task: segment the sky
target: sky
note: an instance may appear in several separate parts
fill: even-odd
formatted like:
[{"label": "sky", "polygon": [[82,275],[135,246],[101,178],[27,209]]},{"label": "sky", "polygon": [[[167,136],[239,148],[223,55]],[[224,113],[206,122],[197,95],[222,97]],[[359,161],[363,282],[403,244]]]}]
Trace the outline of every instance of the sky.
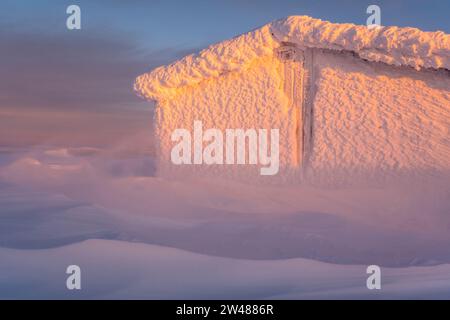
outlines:
[{"label": "sky", "polygon": [[[147,1],[141,0],[92,0],[86,1],[66,0],[2,0],[0,15],[0,148],[26,147],[38,144],[46,144],[70,146],[105,146],[129,135],[151,130],[152,104],[139,99],[131,90],[135,77],[160,65],[169,63],[205,47],[261,26],[273,20],[291,15],[306,15],[334,22],[345,22],[364,24],[367,18],[366,9],[371,3],[381,6],[382,25],[414,26],[427,31],[441,30],[450,34],[450,2],[445,0],[377,1],[355,0],[331,1],[269,0],[196,0],[192,1],[158,0]],[[82,30],[68,30],[66,26],[66,8],[72,4],[80,5]]]}]

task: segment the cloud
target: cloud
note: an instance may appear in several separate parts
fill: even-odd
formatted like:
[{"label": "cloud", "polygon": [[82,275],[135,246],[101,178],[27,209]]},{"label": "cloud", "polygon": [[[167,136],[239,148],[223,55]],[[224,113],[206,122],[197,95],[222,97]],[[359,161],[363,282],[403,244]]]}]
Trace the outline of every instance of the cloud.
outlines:
[{"label": "cloud", "polygon": [[185,48],[156,48],[152,50],[140,48],[131,37],[121,34],[100,34],[96,32],[65,32],[61,33],[20,31],[10,24],[8,29],[0,28],[0,42],[2,46],[0,85],[0,145],[13,146],[46,143],[53,143],[66,145],[104,145],[125,136],[146,129],[151,130],[151,104],[137,97],[132,90],[135,77],[156,67],[174,60],[193,51]]},{"label": "cloud", "polygon": [[131,88],[136,76],[176,57],[178,53],[176,49],[155,50],[152,54],[145,54],[130,40],[118,36],[108,35],[104,36],[85,32],[68,32],[64,34],[28,34],[7,33],[4,29],[0,34],[0,40],[2,44],[2,58],[0,62],[2,73],[0,80],[0,103],[3,107],[26,108],[33,108],[37,107],[78,110],[83,109],[87,110],[123,108],[129,108],[140,103],[140,99],[134,95]]}]

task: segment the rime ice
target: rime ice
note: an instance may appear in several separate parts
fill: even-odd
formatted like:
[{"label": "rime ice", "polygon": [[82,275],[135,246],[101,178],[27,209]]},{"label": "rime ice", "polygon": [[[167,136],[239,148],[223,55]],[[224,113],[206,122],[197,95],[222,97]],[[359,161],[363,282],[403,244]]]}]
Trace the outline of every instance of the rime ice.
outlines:
[{"label": "rime ice", "polygon": [[185,128],[191,131],[194,121],[199,120],[208,128],[216,128],[224,132],[228,128],[244,128],[279,129],[279,178],[298,182],[308,180],[323,184],[353,182],[359,177],[371,180],[384,179],[401,175],[421,175],[437,172],[444,172],[450,170],[450,76],[450,37],[442,32],[424,32],[414,28],[385,27],[371,28],[349,24],[337,24],[301,16],[276,21],[238,37],[213,45],[197,54],[190,55],[170,65],[158,68],[137,78],[134,88],[142,97],[157,101],[156,116],[156,131],[159,147],[159,173],[181,177],[192,173],[196,175],[232,177],[247,181],[259,174],[253,166],[195,166],[172,168],[170,158],[172,145],[171,134],[177,128]]}]

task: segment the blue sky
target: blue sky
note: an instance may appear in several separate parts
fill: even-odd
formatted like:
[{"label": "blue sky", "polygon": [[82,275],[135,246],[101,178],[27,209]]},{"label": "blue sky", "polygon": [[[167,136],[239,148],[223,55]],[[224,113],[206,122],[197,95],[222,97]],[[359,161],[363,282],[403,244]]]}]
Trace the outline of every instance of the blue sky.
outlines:
[{"label": "blue sky", "polygon": [[[88,116],[92,124],[86,127],[85,132],[95,129],[106,128],[105,137],[124,134],[117,127],[133,127],[146,125],[141,119],[147,116],[148,105],[133,94],[131,87],[136,76],[159,65],[168,63],[216,42],[232,37],[288,15],[307,15],[335,22],[349,22],[363,25],[367,18],[366,9],[369,4],[378,4],[382,9],[382,25],[414,26],[429,31],[441,30],[450,33],[450,1],[444,0],[379,1],[353,0],[334,1],[266,0],[197,0],[193,1],[157,0],[131,0],[127,1],[113,0],[33,0],[2,0],[0,15],[0,39],[2,46],[0,53],[0,145],[20,143],[27,144],[58,132],[64,140],[71,133],[53,124],[52,117],[59,114],[75,128]],[[82,31],[67,31],[65,24],[67,16],[66,9],[69,4],[78,4],[82,11]],[[100,127],[90,116],[107,114]],[[129,119],[135,117],[131,123],[124,123],[123,118]]]},{"label": "blue sky", "polygon": [[105,36],[131,37],[144,46],[155,48],[164,48],[176,46],[196,47],[219,41],[255,28],[273,20],[290,15],[307,15],[335,22],[350,22],[363,25],[367,17],[365,11],[368,5],[377,4],[382,8],[382,25],[414,26],[429,31],[441,30],[450,33],[450,21],[447,16],[450,11],[450,2],[445,0],[392,0],[388,1],[350,0],[333,1],[327,0],[316,1],[310,0],[186,0],[130,0],[126,1],[114,0],[85,0],[81,1],[41,0],[36,1],[6,0],[2,1],[1,20],[9,22],[13,30],[31,31],[48,33],[65,32],[65,8],[71,4],[77,4],[82,8],[84,32],[92,32],[101,33]]}]

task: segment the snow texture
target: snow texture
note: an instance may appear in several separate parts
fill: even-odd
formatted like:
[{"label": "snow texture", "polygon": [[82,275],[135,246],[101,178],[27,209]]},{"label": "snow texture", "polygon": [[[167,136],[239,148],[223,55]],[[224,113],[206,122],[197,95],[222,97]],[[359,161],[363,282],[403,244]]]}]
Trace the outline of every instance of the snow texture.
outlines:
[{"label": "snow texture", "polygon": [[171,134],[175,128],[185,128],[193,133],[193,123],[197,120],[202,121],[204,129],[219,128],[224,134],[228,128],[259,129],[268,129],[275,128],[279,129],[280,139],[279,149],[280,153],[280,168],[289,167],[295,164],[295,157],[293,153],[295,140],[295,126],[294,109],[290,107],[290,101],[282,89],[284,84],[282,75],[285,67],[279,60],[271,56],[258,60],[245,72],[229,73],[217,79],[206,80],[194,87],[179,88],[176,99],[160,101],[156,110],[156,125],[155,131],[157,138],[158,152],[158,171],[160,175],[167,176],[181,177],[189,174],[222,175],[235,178],[240,176],[245,177],[260,177],[260,171],[261,165],[202,165],[178,166],[172,165],[170,157],[171,149],[174,144],[171,139]]},{"label": "snow texture", "polygon": [[[411,183],[383,188],[320,189],[316,187],[252,185],[207,180],[174,181],[152,176],[151,158],[146,150],[139,151],[143,142],[135,137],[125,137],[124,141],[107,149],[40,146],[35,149],[0,151],[0,299],[63,299],[103,299],[107,298],[178,299],[241,299],[354,298],[361,299],[396,298],[449,299],[450,254],[448,249],[450,244],[450,195],[449,180],[436,179],[427,183]],[[68,291],[65,286],[67,265],[78,264],[82,270],[82,291]],[[382,291],[366,289],[366,266],[374,263],[382,267]]]},{"label": "snow texture", "polygon": [[[366,266],[358,265],[335,265],[305,259],[271,260],[258,261],[224,258],[202,255],[162,246],[110,240],[89,240],[64,247],[36,251],[28,250],[13,250],[0,248],[1,271],[0,286],[0,299],[190,299],[352,299],[450,299],[448,280],[450,273],[450,265],[404,268],[382,268],[382,290],[367,290],[366,285]],[[70,291],[65,288],[66,275],[61,271],[74,261],[78,262],[82,272],[82,291]]]},{"label": "snow texture", "polygon": [[[191,129],[194,121],[201,120],[205,128],[217,128],[224,131],[228,128],[278,128],[280,132],[280,181],[306,181],[323,184],[357,183],[361,181],[384,181],[388,178],[413,175],[422,176],[450,170],[450,76],[450,47],[449,36],[441,32],[425,32],[412,28],[382,27],[374,29],[348,24],[334,24],[302,16],[276,21],[261,28],[233,39],[214,45],[196,55],[191,55],[167,67],[161,67],[136,79],[136,90],[145,98],[158,100],[155,119],[159,154],[158,168],[161,174],[181,177],[191,173],[197,175],[202,171],[211,176],[223,175],[230,178],[241,177],[246,180],[256,175],[260,167],[213,166],[181,168],[171,165],[170,154],[173,143],[170,138],[173,130],[177,128]],[[295,48],[297,57],[291,61],[280,59],[279,47]],[[299,116],[298,110],[303,110],[303,116]],[[270,177],[273,182],[279,177]]]},{"label": "snow texture", "polygon": [[326,180],[340,183],[346,180],[355,183],[359,176],[376,180],[383,180],[388,177],[409,176],[422,176],[450,171],[450,76],[434,70],[424,70],[418,72],[410,68],[395,68],[381,63],[368,63],[350,54],[337,53],[330,51],[317,51],[314,56],[315,63],[314,88],[313,145],[310,157],[308,172],[315,183]]},{"label": "snow texture", "polygon": [[365,26],[359,26],[352,24],[336,24],[305,16],[293,16],[270,23],[258,29],[232,39],[211,46],[197,54],[190,55],[168,66],[160,67],[149,73],[142,75],[136,80],[135,89],[140,95],[148,99],[157,100],[174,96],[178,87],[195,85],[206,79],[217,77],[233,71],[245,70],[258,58],[272,55],[274,50],[280,46],[281,41],[295,43],[301,47],[330,49],[340,51],[352,51],[362,59],[398,66],[408,66],[419,70],[424,68],[443,69],[450,69],[450,36],[441,31],[435,32],[424,32],[416,28],[384,27],[370,29]]}]

